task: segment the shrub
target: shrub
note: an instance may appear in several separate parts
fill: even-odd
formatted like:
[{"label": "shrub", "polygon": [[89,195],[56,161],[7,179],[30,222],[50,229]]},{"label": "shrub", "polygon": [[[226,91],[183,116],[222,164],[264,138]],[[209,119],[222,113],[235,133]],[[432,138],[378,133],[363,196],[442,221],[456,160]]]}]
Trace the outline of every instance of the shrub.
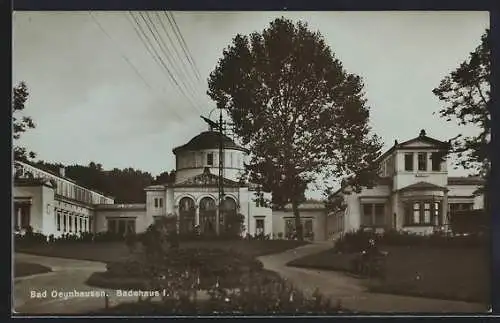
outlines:
[{"label": "shrub", "polygon": [[196,290],[187,288],[185,293],[179,293],[163,298],[161,302],[145,301],[123,304],[104,310],[97,314],[115,314],[142,315],[146,314],[167,315],[247,315],[283,314],[296,315],[304,314],[313,315],[331,314],[348,311],[343,310],[340,302],[334,304],[316,290],[309,298],[273,272],[260,271],[253,273],[248,273],[240,276],[236,289],[229,290],[218,284],[213,285],[208,291],[209,298],[200,300],[196,296]]},{"label": "shrub", "polygon": [[489,242],[489,235],[485,234],[475,234],[450,236],[440,232],[436,232],[430,235],[418,235],[414,233],[401,231],[389,230],[382,234],[378,234],[362,230],[346,233],[339,239],[335,241],[334,251],[346,253],[360,252],[367,249],[369,240],[374,239],[378,245],[393,246],[410,246],[433,247],[453,248],[456,247],[460,248],[467,247],[476,247],[487,246]]}]

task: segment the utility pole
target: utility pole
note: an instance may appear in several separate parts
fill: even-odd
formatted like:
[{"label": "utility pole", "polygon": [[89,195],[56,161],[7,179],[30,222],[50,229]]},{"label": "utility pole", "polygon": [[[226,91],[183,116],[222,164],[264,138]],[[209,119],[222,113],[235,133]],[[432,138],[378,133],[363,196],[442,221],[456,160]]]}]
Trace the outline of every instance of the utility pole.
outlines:
[{"label": "utility pole", "polygon": [[223,185],[224,155],[224,137],[222,113],[222,109],[220,109],[219,118],[219,164],[218,171],[219,169],[218,186],[218,199],[219,197],[218,206],[218,210],[216,214],[216,234],[219,235],[220,233],[221,216],[223,217],[223,207],[224,189]]},{"label": "utility pole", "polygon": [[217,123],[209,119],[202,116],[201,117],[210,127],[211,131],[217,130],[219,134],[219,141],[218,146],[219,150],[218,171],[218,199],[216,215],[216,234],[219,235],[221,223],[224,219],[223,215],[224,215],[224,185],[224,159],[225,152],[224,145],[224,128],[225,122],[223,121],[222,110],[221,108],[219,111],[219,119]]}]

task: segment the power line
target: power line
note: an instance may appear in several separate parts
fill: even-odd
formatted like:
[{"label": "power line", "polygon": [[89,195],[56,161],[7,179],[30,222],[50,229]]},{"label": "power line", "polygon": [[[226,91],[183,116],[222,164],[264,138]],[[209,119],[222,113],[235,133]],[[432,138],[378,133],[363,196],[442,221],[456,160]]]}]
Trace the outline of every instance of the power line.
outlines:
[{"label": "power line", "polygon": [[168,12],[164,11],[164,13],[173,29],[176,36],[176,37],[181,45],[181,47],[185,54],[194,72],[197,79],[197,80],[201,82],[201,77],[199,71],[186,43],[181,31],[180,30],[174,16],[171,12]]},{"label": "power line", "polygon": [[[128,58],[128,57],[119,50],[119,52],[121,56],[132,69],[133,69],[136,74],[151,91],[154,91],[153,87],[149,84],[139,71],[134,65]],[[106,31],[102,25],[92,13],[90,10],[88,13],[92,19],[103,33],[116,45],[117,45],[117,43],[110,34]],[[182,118],[174,109],[174,113],[176,114],[178,120],[181,122]],[[119,46],[116,47],[119,48]]]},{"label": "power line", "polygon": [[[181,66],[183,69],[184,74],[188,77],[189,80],[193,80],[189,77],[190,73],[186,65],[184,59],[183,61],[182,56],[178,50],[176,45],[167,29],[163,21],[160,16],[159,12],[155,12],[158,21],[159,21],[162,28],[167,37],[169,42],[175,53],[177,58],[181,63]],[[196,87],[196,81],[191,84],[195,87]]]},{"label": "power line", "polygon": [[[136,25],[138,26],[141,32],[145,39],[140,38],[142,40],[148,50],[148,51],[155,61],[163,71],[170,81],[174,85],[178,88],[180,93],[187,99],[192,107],[199,112],[199,110],[196,106],[191,100],[189,96],[187,95],[179,84],[174,76],[161,57],[158,53],[156,49],[152,44],[152,42],[139,21],[132,12],[128,12],[134,20]],[[152,32],[151,27],[148,25],[146,20],[143,15],[139,13],[151,32]],[[144,43],[144,39],[147,42]]]},{"label": "power line", "polygon": [[[188,99],[194,109],[198,112],[200,111],[197,105],[192,100],[190,96],[188,96],[182,87],[179,83],[174,75],[165,63],[161,56],[155,48],[154,46],[151,47],[155,53],[155,55],[158,59],[160,63],[160,64],[170,77],[171,81],[174,83],[185,98]],[[142,13],[139,13],[142,19],[145,23],[148,29],[153,36],[156,43],[160,48],[161,46],[159,42],[159,41]],[[152,43],[150,38],[149,37],[145,35],[147,39],[150,44]],[[167,55],[167,58],[170,62],[170,60]]]},{"label": "power line", "polygon": [[[148,13],[146,13],[148,20],[151,25],[156,33],[156,34],[150,29],[148,23],[148,27],[156,41],[159,46],[160,50],[164,53],[166,58],[168,62],[171,66],[175,73],[181,77],[180,81],[187,90],[191,90],[191,94],[194,96],[196,95],[196,91],[191,84],[187,85],[185,81],[185,77],[182,77],[183,73],[178,69],[172,59],[173,57],[168,47],[165,43],[158,30],[158,29]],[[158,38],[155,36],[158,35]]]}]

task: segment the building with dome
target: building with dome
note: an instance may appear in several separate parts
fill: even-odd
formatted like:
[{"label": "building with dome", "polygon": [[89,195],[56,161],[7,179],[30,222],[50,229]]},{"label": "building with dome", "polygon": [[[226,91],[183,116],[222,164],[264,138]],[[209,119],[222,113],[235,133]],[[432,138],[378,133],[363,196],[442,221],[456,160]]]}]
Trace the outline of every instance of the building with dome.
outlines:
[{"label": "building with dome", "polygon": [[[257,234],[272,235],[273,231],[272,209],[256,198],[255,187],[241,180],[244,169],[244,162],[248,152],[245,148],[239,146],[230,138],[215,131],[205,131],[196,136],[186,144],[172,150],[176,159],[176,171],[175,182],[149,186],[145,188],[146,204],[115,204],[113,199],[93,190],[81,186],[65,176],[64,169],[58,174],[39,169],[34,165],[26,162],[16,161],[16,168],[21,175],[14,183],[14,225],[20,229],[31,226],[35,231],[54,236],[84,232],[103,232],[108,231],[123,234],[131,232],[141,232],[156,221],[165,217],[176,221],[178,232],[183,233],[193,232],[197,226],[202,233],[222,233],[235,228],[229,228],[230,223],[226,219],[237,214],[243,216],[243,234]],[[219,142],[223,140],[223,200],[219,209]],[[263,198],[270,198],[269,194]]]}]

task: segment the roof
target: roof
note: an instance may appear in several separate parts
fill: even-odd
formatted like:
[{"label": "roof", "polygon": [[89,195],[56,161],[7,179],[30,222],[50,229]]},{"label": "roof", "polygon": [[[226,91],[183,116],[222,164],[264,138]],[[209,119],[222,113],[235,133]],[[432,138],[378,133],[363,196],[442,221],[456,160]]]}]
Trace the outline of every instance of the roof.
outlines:
[{"label": "roof", "polygon": [[[221,136],[220,132],[214,131],[205,131],[196,136],[190,140],[187,144],[177,147],[173,149],[173,153],[176,154],[181,151],[194,151],[208,149],[218,149]],[[223,143],[223,147],[226,149],[233,149],[248,152],[248,150],[236,144],[232,139],[225,135],[222,135]]]},{"label": "roof", "polygon": [[14,185],[17,186],[45,186],[53,188],[54,187],[51,181],[47,179],[41,178],[16,178],[18,179],[14,179]]},{"label": "roof", "polygon": [[[210,173],[208,167],[207,167],[203,173],[190,178],[183,182],[173,185],[176,187],[201,187],[199,186],[205,187],[209,186],[216,187],[218,186],[219,176]],[[223,179],[223,186],[230,187],[240,187],[244,185],[241,183],[224,178]]]},{"label": "roof", "polygon": [[[298,207],[299,211],[303,211],[310,210],[308,211],[319,210],[324,210],[325,208],[325,202],[319,201],[306,201],[298,205]],[[290,211],[292,210],[292,206],[289,202],[289,204],[285,205],[283,209],[283,211]]]},{"label": "roof", "polygon": [[112,196],[107,195],[104,193],[95,189],[82,185],[73,179],[69,178],[70,177],[61,176],[60,174],[43,167],[41,167],[35,163],[29,161],[25,161],[15,160],[14,162],[22,163],[30,166],[35,168],[39,170],[50,174],[55,177],[62,179],[63,179],[83,188],[91,191],[101,195],[107,198],[114,199],[114,197]]},{"label": "roof", "polygon": [[419,182],[399,189],[399,191],[418,190],[423,190],[427,189],[436,190],[447,190],[447,188],[430,183],[426,182]]},{"label": "roof", "polygon": [[484,179],[480,177],[476,176],[473,176],[469,177],[448,177],[448,185],[481,185],[485,183]]},{"label": "roof", "polygon": [[[389,186],[393,184],[393,179],[390,177],[378,177],[376,180],[374,187],[375,186],[385,185]],[[340,193],[342,192],[342,190],[346,187],[341,187],[332,194],[331,195],[331,196],[335,196]],[[367,187],[365,188],[369,188],[371,187]]]},{"label": "roof", "polygon": [[441,146],[446,147],[448,144],[448,142],[438,140],[434,138],[430,137],[426,135],[426,132],[423,128],[420,132],[419,136],[413,138],[409,140],[399,143],[395,139],[394,145],[380,156],[379,157],[376,162],[378,162],[389,155],[395,150],[401,148],[406,145],[410,144],[414,142],[419,141],[427,142],[436,146]]},{"label": "roof", "polygon": [[132,210],[145,210],[146,208],[146,204],[142,203],[137,203],[133,204],[98,204],[94,207],[100,210],[109,210],[118,211],[123,210],[121,211]]}]

